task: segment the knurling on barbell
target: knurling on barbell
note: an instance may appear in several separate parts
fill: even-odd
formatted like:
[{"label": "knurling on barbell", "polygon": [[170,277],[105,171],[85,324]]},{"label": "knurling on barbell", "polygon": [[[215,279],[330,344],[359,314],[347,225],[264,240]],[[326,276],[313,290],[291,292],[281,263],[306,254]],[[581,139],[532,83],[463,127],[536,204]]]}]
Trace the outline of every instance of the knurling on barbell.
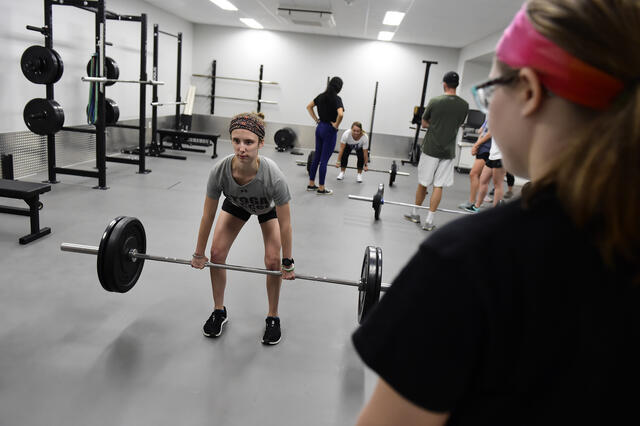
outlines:
[{"label": "knurling on barbell", "polygon": [[[146,253],[146,235],[143,225],[137,218],[123,216],[119,216],[110,222],[103,233],[98,247],[69,243],[61,243],[61,250],[78,253],[97,255],[97,274],[102,287],[109,292],[125,293],[131,290],[136,284],[141,274],[143,266],[145,260],[149,260],[190,265],[190,260],[151,255]],[[382,248],[370,246],[366,247],[359,280],[355,281],[296,273],[296,279],[330,283],[357,287],[359,292],[358,303],[358,322],[362,321],[378,302],[381,291],[385,291],[391,286],[382,282]],[[280,276],[282,272],[258,268],[226,264],[218,264],[207,262],[205,266],[212,268],[216,268],[268,275]]]}]

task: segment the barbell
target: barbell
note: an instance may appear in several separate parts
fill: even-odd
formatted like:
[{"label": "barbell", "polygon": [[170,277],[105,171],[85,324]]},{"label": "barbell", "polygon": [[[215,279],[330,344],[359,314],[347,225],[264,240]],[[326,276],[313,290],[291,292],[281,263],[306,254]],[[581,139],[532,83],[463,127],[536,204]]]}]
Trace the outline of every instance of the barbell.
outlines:
[{"label": "barbell", "polygon": [[[396,175],[408,176],[411,174],[404,172],[399,172],[397,164],[394,159],[391,165],[391,170],[385,170],[368,168],[368,171],[384,173],[389,173],[389,185],[392,186],[395,181]],[[315,156],[315,151],[311,151],[308,156],[307,161],[296,161],[296,164],[302,166],[306,166],[307,172],[310,173],[310,168]],[[353,169],[357,169],[357,167],[347,166],[347,168]]]},{"label": "barbell", "polygon": [[[98,247],[71,243],[62,243],[59,249],[63,251],[86,254],[97,255],[97,272],[100,283],[106,291],[118,293],[126,293],[134,287],[140,277],[145,259],[149,260],[190,265],[190,260],[146,254],[146,234],[141,221],[136,218],[124,216],[119,216],[110,222],[102,236]],[[391,285],[381,282],[382,274],[382,251],[380,247],[367,246],[365,250],[360,279],[356,281],[326,277],[300,274],[296,272],[296,279],[336,284],[357,287],[359,292],[357,317],[359,324],[377,303],[379,299],[381,291],[386,291]],[[265,275],[281,276],[281,272],[272,270],[228,264],[219,264],[207,262],[206,267],[260,274]]]},{"label": "barbell", "polygon": [[84,77],[84,76],[80,78],[84,82],[110,83],[130,83],[137,84],[160,85],[164,85],[165,83],[161,81],[147,80],[131,80],[111,79],[104,77]]},{"label": "barbell", "polygon": [[[374,216],[375,220],[379,220],[382,205],[384,204],[397,205],[428,210],[431,208],[427,206],[421,206],[413,204],[393,201],[384,200],[384,184],[380,183],[376,194],[372,197],[366,197],[354,195],[348,195],[348,198],[354,200],[372,202],[372,207],[374,211]],[[443,208],[437,208],[438,211],[455,214],[473,214],[465,211],[461,211]]]}]

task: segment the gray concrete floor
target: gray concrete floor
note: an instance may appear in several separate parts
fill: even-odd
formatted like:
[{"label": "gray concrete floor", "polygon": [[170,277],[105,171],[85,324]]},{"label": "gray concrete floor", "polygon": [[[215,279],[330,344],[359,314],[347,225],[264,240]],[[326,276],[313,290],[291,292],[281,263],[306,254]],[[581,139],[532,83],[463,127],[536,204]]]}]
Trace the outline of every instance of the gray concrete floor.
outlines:
[{"label": "gray concrete floor", "polygon": [[[23,247],[16,240],[28,232],[28,218],[1,214],[0,226],[0,425],[342,425],[353,424],[377,377],[364,368],[349,340],[356,326],[357,292],[354,288],[305,281],[285,282],[281,296],[282,342],[273,348],[260,345],[267,307],[263,275],[229,272],[226,302],[230,320],[221,339],[206,339],[200,331],[213,306],[208,274],[185,266],[148,261],[135,289],[126,294],[106,293],[98,283],[94,256],[60,252],[60,242],[97,245],[108,222],[119,214],[138,217],[146,228],[148,253],[189,258],[194,248],[204,198],[206,179],[213,162],[207,154],[188,154],[188,161],[148,158],[149,175],[136,175],[136,166],[108,163],[108,191],[92,190],[97,180],[59,174],[61,182],[42,198],[41,225],[52,227],[52,234]],[[405,208],[384,205],[380,221],[374,221],[370,204],[346,199],[348,193],[373,196],[379,182],[388,182],[388,175],[368,172],[362,185],[355,182],[355,171],[349,169],[345,181],[336,182],[337,169],[330,167],[326,184],[336,192],[330,197],[306,192],[306,169],[294,163],[307,157],[275,152],[274,146],[266,146],[261,153],[275,160],[287,176],[293,199],[294,255],[298,272],[358,280],[365,245],[379,245],[384,250],[384,282],[391,282],[428,233],[402,218]],[[263,247],[256,218],[252,218],[242,231],[229,254],[228,263],[262,267]],[[416,185],[416,168],[404,165],[411,177],[398,177],[394,188],[386,188],[385,199],[412,202]],[[441,207],[454,208],[467,197],[468,175],[456,175],[456,186],[445,191]],[[458,216],[438,212],[435,222],[440,226]],[[372,167],[388,168],[392,160],[373,157]],[[232,152],[229,141],[221,141],[218,148],[221,157]],[[23,180],[39,182],[47,175],[36,175]],[[22,205],[4,198],[3,204]]]}]

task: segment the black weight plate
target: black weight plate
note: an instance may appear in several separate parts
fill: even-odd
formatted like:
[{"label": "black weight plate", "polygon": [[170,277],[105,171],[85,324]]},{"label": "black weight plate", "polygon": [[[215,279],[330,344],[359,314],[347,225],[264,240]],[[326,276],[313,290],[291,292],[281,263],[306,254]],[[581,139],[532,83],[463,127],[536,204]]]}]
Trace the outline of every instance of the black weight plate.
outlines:
[{"label": "black weight plate", "polygon": [[109,98],[105,98],[106,112],[106,124],[116,124],[119,119],[119,108],[116,102]]},{"label": "black weight plate", "polygon": [[[113,59],[109,57],[105,57],[105,77],[108,79],[119,79],[119,68],[117,64]],[[86,71],[88,76],[94,77],[98,74],[93,71],[91,66],[92,60],[91,62],[91,58],[87,64]],[[106,82],[105,85],[108,86],[115,84],[115,82]]]},{"label": "black weight plate", "polygon": [[361,324],[371,310],[379,300],[381,280],[382,270],[382,253],[381,249],[371,246],[366,246],[362,267],[361,278],[361,286],[359,290],[358,315],[358,322]]},{"label": "black weight plate", "polygon": [[277,146],[281,148],[286,149],[293,147],[295,142],[296,134],[291,128],[287,127],[280,129],[276,132],[274,136],[274,140]]},{"label": "black weight plate", "polygon": [[129,252],[134,249],[141,253],[146,253],[146,237],[143,225],[138,219],[130,217],[124,217],[115,224],[106,244],[106,249],[104,253],[103,273],[103,277],[106,282],[106,287],[111,288],[113,292],[126,293],[134,287],[142,271],[144,259],[130,259]]},{"label": "black weight plate", "polygon": [[21,68],[23,73],[28,80],[37,84],[48,84],[57,82],[62,74],[61,68],[63,64],[58,62],[58,54],[51,49],[43,46],[31,46],[23,52],[21,59]]},{"label": "black weight plate", "polygon": [[29,130],[37,134],[42,135],[54,134],[60,130],[64,124],[64,112],[61,106],[54,100],[50,100],[42,98],[35,98],[27,103],[23,111],[23,118],[25,123]]},{"label": "black weight plate", "polygon": [[51,49],[55,56],[56,56],[58,63],[58,72],[55,78],[55,79],[54,83],[58,81],[59,81],[63,74],[64,68],[64,64],[61,57],[59,53],[53,49]]},{"label": "black weight plate", "polygon": [[379,220],[382,202],[382,196],[379,190],[374,196],[373,198],[373,202],[374,216],[375,220]]},{"label": "black weight plate", "polygon": [[397,173],[397,168],[398,170],[397,164],[394,159],[394,161],[392,161],[392,163],[389,180],[389,186],[393,186]]},{"label": "black weight plate", "polygon": [[308,156],[307,161],[307,171],[309,175],[310,173],[311,165],[312,165],[315,155],[315,151],[311,151]]},{"label": "black weight plate", "polygon": [[114,291],[109,285],[109,283],[105,279],[104,268],[105,270],[105,253],[107,246],[107,244],[110,239],[112,231],[115,226],[121,219],[125,218],[125,216],[118,216],[109,223],[102,235],[99,247],[97,258],[97,271],[99,280],[102,286],[105,290],[110,292]]}]

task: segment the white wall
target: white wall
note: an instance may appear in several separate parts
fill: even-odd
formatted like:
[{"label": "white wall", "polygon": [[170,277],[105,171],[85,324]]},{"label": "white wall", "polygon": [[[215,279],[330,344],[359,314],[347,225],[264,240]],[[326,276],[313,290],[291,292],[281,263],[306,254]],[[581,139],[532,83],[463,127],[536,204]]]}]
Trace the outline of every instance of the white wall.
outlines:
[{"label": "white wall", "polygon": [[[434,60],[440,62],[431,68],[426,100],[442,93],[441,79],[445,72],[456,69],[459,49],[444,48],[323,36],[205,25],[195,25],[193,73],[210,74],[212,60],[217,59],[217,75],[257,79],[260,64],[264,65],[264,79],[280,82],[278,86],[264,85],[263,99],[279,101],[277,105],[263,104],[262,110],[266,115],[267,121],[305,125],[313,124],[304,107],[325,88],[327,76],[340,76],[345,82],[340,94],[345,104],[345,116],[342,128],[346,128],[353,121],[361,121],[365,129],[369,130],[375,85],[379,80],[374,132],[409,136],[414,133],[409,129],[413,106],[419,104],[425,70],[422,60]],[[257,99],[257,84],[220,80],[216,81],[216,95]],[[237,113],[256,109],[256,103],[224,100],[216,100],[215,116],[229,117]],[[193,77],[198,94],[210,94],[210,80]],[[209,114],[209,99],[197,97],[194,113]]]},{"label": "white wall", "polygon": [[491,65],[487,63],[476,62],[472,61],[468,61],[464,63],[461,75],[463,75],[459,89],[458,94],[468,102],[471,109],[477,109],[471,90],[474,85],[481,83],[487,80],[489,73],[491,69]]},{"label": "white wall", "polygon": [[[0,106],[0,133],[26,130],[22,116],[23,107],[31,98],[46,98],[45,86],[31,83],[23,75],[20,69],[20,57],[27,47],[34,44],[44,45],[44,38],[41,34],[25,30],[25,25],[44,26],[43,0],[6,1],[0,16],[0,80],[0,95],[3,100]],[[80,77],[86,74],[86,65],[94,49],[94,17],[92,13],[69,6],[53,6],[54,49],[63,57],[64,73],[61,79],[55,86],[55,98],[65,110],[65,126],[86,124],[86,108],[88,97],[89,85],[80,81]],[[175,34],[183,32],[182,93],[184,98],[190,80],[192,59],[193,31],[192,24],[139,0],[108,0],[107,9],[122,15],[139,15],[144,12],[148,15],[147,68],[148,78],[152,77],[153,23],[160,24],[160,29]],[[140,23],[134,22],[123,22],[108,20],[106,28],[106,40],[115,43],[113,47],[107,46],[106,53],[118,62],[121,79],[139,79]],[[160,34],[159,53],[159,79],[168,84],[159,88],[159,100],[175,100],[177,40]],[[114,99],[119,105],[121,120],[137,118],[139,114],[139,91],[137,85],[124,84],[107,87],[107,97]],[[170,107],[159,114],[172,114],[174,109]],[[147,91],[147,101],[151,102],[151,86]],[[152,109],[147,105],[147,117]]]}]

